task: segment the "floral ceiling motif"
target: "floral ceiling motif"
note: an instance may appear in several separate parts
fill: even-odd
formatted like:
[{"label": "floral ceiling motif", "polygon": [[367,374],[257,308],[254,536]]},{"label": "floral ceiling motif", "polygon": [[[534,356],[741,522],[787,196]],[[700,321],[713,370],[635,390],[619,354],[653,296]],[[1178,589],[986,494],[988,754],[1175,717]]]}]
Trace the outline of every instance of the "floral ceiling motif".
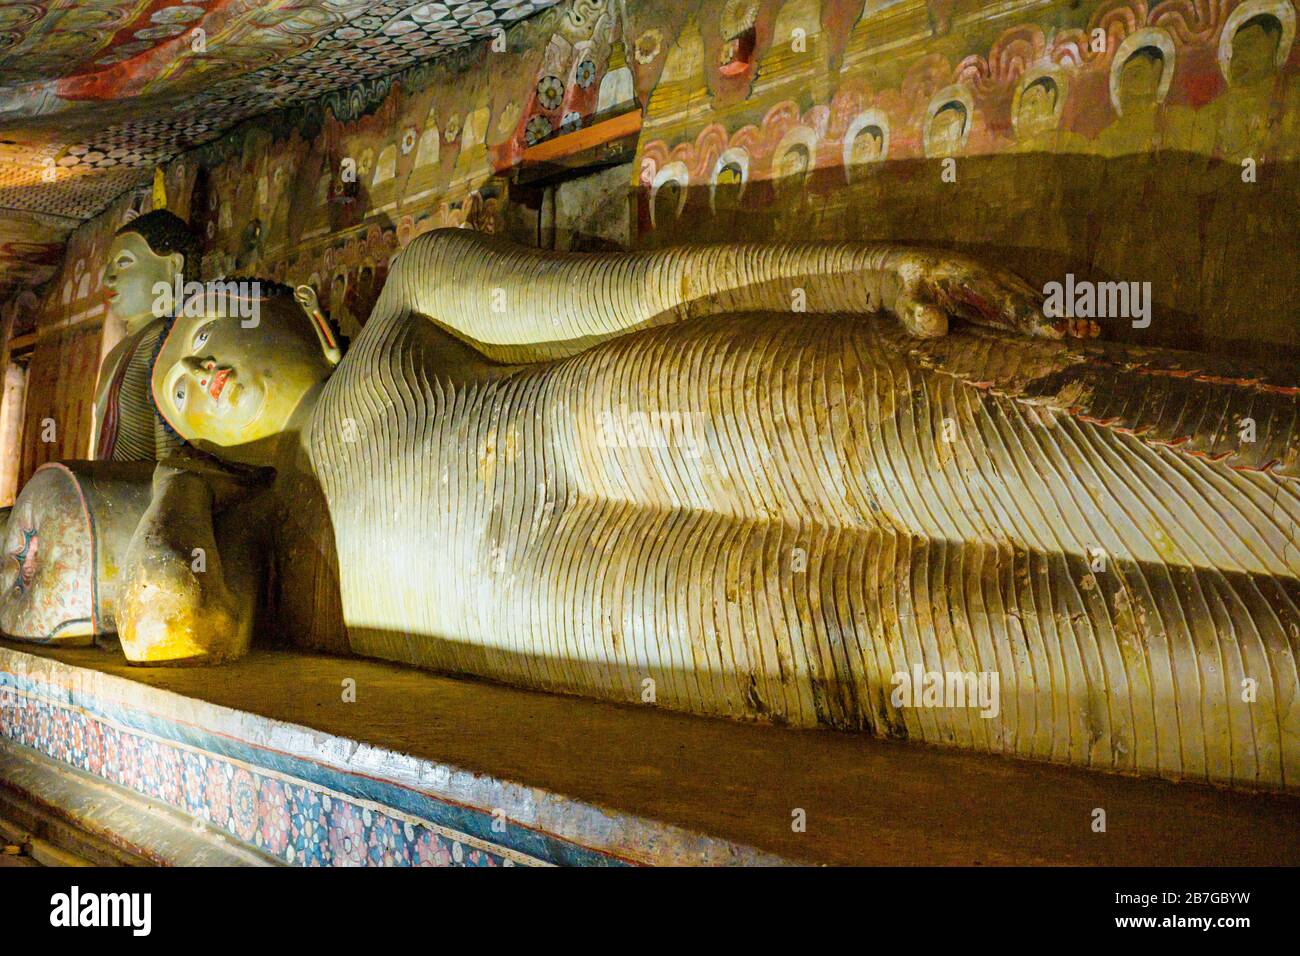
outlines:
[{"label": "floral ceiling motif", "polygon": [[0,294],[48,278],[58,258],[49,251],[77,224],[95,215],[124,190],[147,183],[155,166],[193,146],[211,140],[244,119],[436,58],[553,4],[557,0],[472,0],[460,3],[412,3],[407,0],[127,0],[41,0],[0,4]]}]

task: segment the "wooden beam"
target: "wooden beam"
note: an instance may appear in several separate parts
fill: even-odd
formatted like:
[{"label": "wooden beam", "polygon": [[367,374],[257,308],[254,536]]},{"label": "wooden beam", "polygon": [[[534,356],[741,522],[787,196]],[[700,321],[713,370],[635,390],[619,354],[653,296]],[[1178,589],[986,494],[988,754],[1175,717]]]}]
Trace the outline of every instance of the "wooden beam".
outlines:
[{"label": "wooden beam", "polygon": [[520,166],[536,163],[554,163],[567,157],[593,149],[610,142],[638,134],[642,124],[642,113],[638,108],[612,117],[576,131],[549,139],[525,150],[522,156]]}]

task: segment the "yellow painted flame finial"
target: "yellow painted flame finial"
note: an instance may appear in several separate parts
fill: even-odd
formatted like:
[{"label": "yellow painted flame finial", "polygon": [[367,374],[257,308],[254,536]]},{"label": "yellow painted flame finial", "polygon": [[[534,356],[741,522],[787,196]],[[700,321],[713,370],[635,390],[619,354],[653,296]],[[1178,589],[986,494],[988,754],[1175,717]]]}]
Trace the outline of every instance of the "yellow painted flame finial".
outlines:
[{"label": "yellow painted flame finial", "polygon": [[167,208],[167,202],[165,180],[163,168],[159,167],[155,169],[152,191],[152,211],[163,210]]}]

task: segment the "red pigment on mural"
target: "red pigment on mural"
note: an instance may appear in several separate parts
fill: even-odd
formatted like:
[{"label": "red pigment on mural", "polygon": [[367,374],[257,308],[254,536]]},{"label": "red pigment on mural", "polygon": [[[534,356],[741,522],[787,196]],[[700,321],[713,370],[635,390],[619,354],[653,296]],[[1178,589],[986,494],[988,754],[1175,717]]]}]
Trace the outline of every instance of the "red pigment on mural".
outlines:
[{"label": "red pigment on mural", "polygon": [[[214,0],[206,14],[199,20],[187,25],[185,31],[128,60],[91,72],[85,72],[60,79],[56,86],[57,96],[69,100],[109,100],[137,95],[151,82],[190,53],[192,46],[191,32],[201,25],[208,37],[214,37],[253,6],[243,0]],[[164,1],[150,7],[134,24],[119,33],[105,53],[131,39],[135,30],[141,27],[151,13],[170,4]]]}]

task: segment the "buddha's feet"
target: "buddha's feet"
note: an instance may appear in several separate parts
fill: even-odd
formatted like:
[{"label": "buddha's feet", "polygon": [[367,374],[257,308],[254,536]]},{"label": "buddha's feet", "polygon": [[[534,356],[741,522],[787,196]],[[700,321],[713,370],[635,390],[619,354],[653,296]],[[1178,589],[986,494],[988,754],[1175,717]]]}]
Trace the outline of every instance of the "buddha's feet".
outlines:
[{"label": "buddha's feet", "polygon": [[894,312],[907,330],[917,336],[930,338],[946,334],[951,318],[1040,338],[1094,337],[1100,332],[1095,323],[1051,318],[1042,311],[1043,296],[1022,278],[1007,270],[956,254],[917,251],[905,253],[897,271],[902,287],[894,305]]}]

